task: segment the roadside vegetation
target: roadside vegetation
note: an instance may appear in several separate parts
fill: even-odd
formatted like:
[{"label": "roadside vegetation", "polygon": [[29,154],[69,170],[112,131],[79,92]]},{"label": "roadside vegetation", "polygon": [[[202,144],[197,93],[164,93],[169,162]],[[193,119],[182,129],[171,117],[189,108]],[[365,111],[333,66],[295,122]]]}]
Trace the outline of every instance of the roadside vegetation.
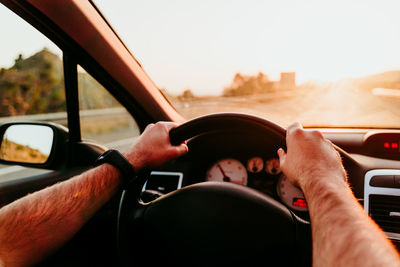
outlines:
[{"label": "roadside vegetation", "polygon": [[[271,80],[266,73],[247,74],[239,73],[234,74],[230,83],[213,95],[206,96],[198,94],[188,87],[180,95],[173,94],[167,89],[160,89],[169,102],[184,116],[188,119],[215,112],[243,112],[265,117],[283,125],[294,120],[298,120],[310,126],[318,126],[322,121],[326,126],[333,125],[366,125],[375,121],[384,128],[400,121],[400,114],[392,114],[394,109],[388,107],[400,104],[400,97],[395,98],[400,92],[400,71],[390,71],[364,77],[340,80],[335,82],[322,82],[314,81],[298,84],[295,80],[295,73],[283,73],[280,80]],[[17,56],[13,67],[0,69],[0,117],[60,112],[64,112],[66,108],[62,60],[46,48],[29,57],[24,59],[22,55]],[[121,107],[118,103],[99,83],[79,67],[78,76],[80,110],[88,110]],[[96,134],[106,132],[110,129],[126,128],[127,120],[115,121],[107,123],[87,122],[82,125],[85,133]]]},{"label": "roadside vegetation", "polygon": [[4,160],[19,162],[38,163],[45,163],[49,155],[45,155],[38,150],[39,149],[34,149],[26,145],[19,144],[11,141],[6,138],[2,143],[0,149],[0,158]]},{"label": "roadside vegetation", "polygon": [[[15,64],[9,69],[4,68],[0,69],[0,117],[49,113],[62,112],[66,110],[66,99],[65,101],[63,70],[62,62],[58,55],[54,54],[46,48],[25,59],[20,54],[15,60]],[[113,99],[105,90],[99,90],[100,84],[84,71],[78,71],[78,77],[80,105],[82,110],[89,109],[97,109],[115,107],[119,107],[118,102]]]}]

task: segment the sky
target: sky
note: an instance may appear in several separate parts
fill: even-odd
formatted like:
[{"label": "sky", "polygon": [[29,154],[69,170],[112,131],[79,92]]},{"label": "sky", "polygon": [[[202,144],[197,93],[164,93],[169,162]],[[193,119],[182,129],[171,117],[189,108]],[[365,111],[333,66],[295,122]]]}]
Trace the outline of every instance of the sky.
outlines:
[{"label": "sky", "polygon": [[[94,0],[97,5],[132,52],[158,86],[176,94],[188,89],[199,95],[218,94],[231,83],[235,72],[251,75],[263,72],[273,80],[279,79],[280,72],[295,71],[298,84],[309,80],[332,81],[349,77],[358,77],[390,70],[400,69],[400,17],[397,13],[400,9],[400,0],[336,0],[332,1],[320,0],[276,0],[272,1],[252,0],[241,1],[231,0],[204,0],[200,1],[174,0],[165,1],[161,0],[131,1],[115,0]],[[0,67],[10,65],[18,53],[29,55],[45,46],[54,51],[58,49],[48,44],[48,40],[39,41],[29,34],[22,35],[12,34],[18,45],[2,43],[0,53]],[[20,22],[1,29],[7,33],[14,33],[27,26]],[[3,6],[0,10],[0,20],[3,25],[8,17]]]},{"label": "sky", "polygon": [[1,35],[2,37],[0,43],[0,68],[4,67],[8,68],[14,64],[14,60],[21,54],[25,57],[28,57],[41,50],[45,47],[49,48],[53,52],[61,55],[61,50],[42,34],[33,27],[13,13],[0,3],[0,23]]},{"label": "sky", "polygon": [[[10,140],[18,144],[22,145],[27,146],[33,149],[38,149],[42,154],[46,155],[50,154],[53,143],[53,139],[54,135],[53,131],[50,127],[39,125],[26,125],[20,124],[22,125],[13,125],[8,128],[5,133],[5,137]],[[36,138],[32,138],[33,135]]]}]

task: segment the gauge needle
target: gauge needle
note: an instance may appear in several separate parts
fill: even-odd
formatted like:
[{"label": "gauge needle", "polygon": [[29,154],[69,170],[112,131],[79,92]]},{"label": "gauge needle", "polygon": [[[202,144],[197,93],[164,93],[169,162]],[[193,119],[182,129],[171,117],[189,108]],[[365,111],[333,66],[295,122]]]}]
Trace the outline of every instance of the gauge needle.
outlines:
[{"label": "gauge needle", "polygon": [[226,175],[224,171],[220,165],[218,164],[217,166],[221,172],[223,176],[223,181],[228,182],[230,182],[231,179],[227,176]]}]

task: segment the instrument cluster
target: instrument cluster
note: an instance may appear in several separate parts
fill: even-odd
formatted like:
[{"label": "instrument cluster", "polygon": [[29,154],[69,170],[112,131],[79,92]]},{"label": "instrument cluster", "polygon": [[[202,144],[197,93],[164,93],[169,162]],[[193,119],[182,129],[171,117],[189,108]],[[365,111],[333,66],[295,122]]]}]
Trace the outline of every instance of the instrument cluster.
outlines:
[{"label": "instrument cluster", "polygon": [[307,204],[304,196],[301,190],[297,187],[291,184],[289,180],[282,174],[280,167],[279,159],[275,158],[264,159],[258,156],[250,157],[246,162],[242,162],[234,158],[223,158],[214,163],[206,172],[206,181],[223,182],[228,182],[250,187],[260,191],[275,198],[279,198],[284,204],[293,210],[300,211],[308,211]]}]

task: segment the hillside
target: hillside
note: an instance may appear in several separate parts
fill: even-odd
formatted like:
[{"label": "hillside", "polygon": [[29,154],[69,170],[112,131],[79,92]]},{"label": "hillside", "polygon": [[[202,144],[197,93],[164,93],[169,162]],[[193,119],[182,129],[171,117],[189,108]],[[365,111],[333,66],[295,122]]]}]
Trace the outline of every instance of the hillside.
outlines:
[{"label": "hillside", "polygon": [[80,108],[81,110],[94,109],[107,108],[112,107],[116,107],[120,105],[95,79],[85,72],[80,71],[78,74],[79,94]]},{"label": "hillside", "polygon": [[15,65],[8,69],[1,69],[0,74],[0,116],[11,116],[40,113],[53,112],[65,110],[65,98],[63,92],[62,63],[58,56],[45,49],[24,60],[20,55],[15,61]]},{"label": "hillside", "polygon": [[[14,66],[8,69],[0,69],[0,117],[58,112],[65,111],[66,107],[64,88],[63,70],[62,61],[59,56],[45,48],[37,53],[25,59],[21,55],[16,58]],[[103,89],[101,85],[85,72],[79,71],[78,78],[79,90],[79,94],[81,109],[95,109],[113,107],[119,104]]]},{"label": "hillside", "polygon": [[364,77],[358,78],[354,80],[361,89],[367,89],[367,90],[375,88],[383,88],[400,89],[400,71],[387,71],[389,72],[385,72],[368,76]]},{"label": "hillside", "polygon": [[2,144],[0,150],[0,154],[2,159],[10,161],[20,162],[37,163],[43,163],[47,161],[48,155],[45,155],[38,150],[39,149],[34,149],[28,146],[19,144],[6,139]]}]

